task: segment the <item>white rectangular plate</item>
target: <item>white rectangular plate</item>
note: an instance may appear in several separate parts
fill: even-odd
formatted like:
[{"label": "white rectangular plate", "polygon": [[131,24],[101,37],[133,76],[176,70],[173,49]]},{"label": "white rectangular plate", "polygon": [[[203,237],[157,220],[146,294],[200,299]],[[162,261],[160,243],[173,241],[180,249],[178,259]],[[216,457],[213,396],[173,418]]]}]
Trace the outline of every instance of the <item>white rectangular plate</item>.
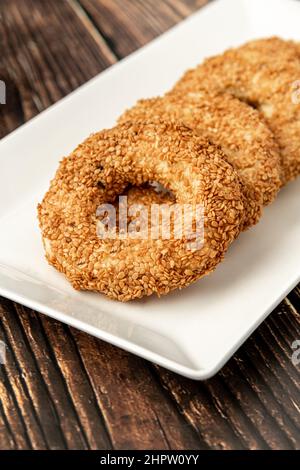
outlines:
[{"label": "white rectangular plate", "polygon": [[265,211],[263,219],[256,227],[241,235],[231,248],[224,263],[220,265],[215,273],[184,290],[159,299],[153,297],[125,304],[112,301],[99,294],[75,292],[63,277],[45,262],[36,216],[36,205],[46,190],[62,155],[68,154],[79,142],[92,132],[113,125],[117,116],[139,98],[160,94],[169,88],[187,68],[195,65],[205,57],[250,39],[273,35],[300,40],[300,4],[292,0],[217,0],[133,55],[109,69],[4,139],[0,143],[1,166],[0,177],[0,293],[5,296],[186,376],[197,379],[205,379],[215,374],[245,340],[283,298],[300,281],[300,179],[282,190],[275,203]]}]

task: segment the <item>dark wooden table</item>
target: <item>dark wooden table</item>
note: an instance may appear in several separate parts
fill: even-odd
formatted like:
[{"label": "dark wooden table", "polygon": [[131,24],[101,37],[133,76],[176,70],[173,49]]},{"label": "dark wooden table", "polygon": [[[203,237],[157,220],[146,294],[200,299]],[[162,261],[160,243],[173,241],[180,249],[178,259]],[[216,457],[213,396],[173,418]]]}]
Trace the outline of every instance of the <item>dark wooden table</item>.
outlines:
[{"label": "dark wooden table", "polygon": [[[192,449],[300,449],[300,367],[291,361],[293,340],[300,339],[300,290],[298,286],[266,320],[216,377],[203,383],[185,379],[105,343],[3,298],[0,303],[0,337],[7,345],[7,364],[0,367],[0,449]],[[0,78],[8,84],[7,105],[0,105],[0,131],[1,137],[37,114],[103,70],[160,34],[207,2],[199,0],[0,0]]]}]

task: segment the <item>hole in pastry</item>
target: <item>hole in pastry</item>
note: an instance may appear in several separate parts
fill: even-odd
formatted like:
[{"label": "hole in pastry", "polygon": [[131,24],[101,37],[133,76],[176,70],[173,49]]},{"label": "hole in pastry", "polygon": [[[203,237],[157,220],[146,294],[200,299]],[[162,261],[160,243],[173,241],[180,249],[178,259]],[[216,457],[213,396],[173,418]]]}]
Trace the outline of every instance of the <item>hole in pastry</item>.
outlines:
[{"label": "hole in pastry", "polygon": [[105,185],[100,181],[97,182],[97,187],[100,189],[105,189]]},{"label": "hole in pastry", "polygon": [[173,192],[168,189],[160,183],[156,181],[155,181],[147,183],[149,184],[146,185],[151,188],[158,194],[166,195],[170,196],[171,199],[175,199],[175,196]]},{"label": "hole in pastry", "polygon": [[251,107],[257,110],[260,110],[260,103],[254,100],[247,99],[243,97],[238,96],[239,100],[247,104]]}]

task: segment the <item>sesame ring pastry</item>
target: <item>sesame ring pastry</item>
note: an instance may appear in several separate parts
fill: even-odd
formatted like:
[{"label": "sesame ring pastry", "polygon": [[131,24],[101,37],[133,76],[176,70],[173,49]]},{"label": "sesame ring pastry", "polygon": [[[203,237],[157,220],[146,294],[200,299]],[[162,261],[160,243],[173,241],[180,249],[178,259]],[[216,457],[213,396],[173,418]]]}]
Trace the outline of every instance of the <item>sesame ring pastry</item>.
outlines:
[{"label": "sesame ring pastry", "polygon": [[294,43],[275,37],[251,41],[240,47],[228,50],[222,54],[208,59],[202,64],[186,73],[173,88],[183,93],[191,92],[195,93],[204,87],[209,90],[215,90],[223,92],[229,92],[241,100],[246,102],[260,111],[279,144],[283,171],[282,182],[284,184],[293,179],[300,173],[300,105],[299,100],[293,100],[293,85],[300,80],[300,72],[299,49]]},{"label": "sesame ring pastry", "polygon": [[272,202],[280,188],[280,166],[279,149],[271,132],[261,118],[258,112],[239,100],[228,94],[213,94],[203,90],[198,90],[194,92],[190,91],[186,93],[178,92],[169,93],[161,98],[141,100],[119,118],[119,122],[125,122],[126,120],[165,119],[180,121],[201,135],[206,135],[211,141],[220,146],[224,153],[228,162],[232,164],[238,175],[242,184],[242,190],[244,198],[245,214],[245,222],[243,230],[258,222],[262,211],[262,206]]},{"label": "sesame ring pastry", "polygon": [[[163,295],[177,288],[181,289],[214,270],[223,257],[230,244],[238,235],[244,216],[244,210],[239,180],[232,166],[227,163],[221,150],[202,137],[197,136],[185,125],[161,122],[129,122],[92,135],[61,161],[58,169],[42,202],[38,207],[38,214],[47,260],[52,265],[66,276],[75,289],[90,290],[104,293],[111,298],[126,301],[153,294]],[[129,185],[138,186],[157,181],[174,194],[176,207],[188,207],[193,230],[197,224],[198,206],[203,208],[203,224],[202,239],[198,238],[198,231],[184,232],[176,231],[182,217],[174,217],[169,237],[146,235],[145,227],[132,238],[125,228],[105,232],[105,237],[99,225],[103,228],[98,209],[105,207],[105,212],[100,213],[106,217],[115,200]]]}]

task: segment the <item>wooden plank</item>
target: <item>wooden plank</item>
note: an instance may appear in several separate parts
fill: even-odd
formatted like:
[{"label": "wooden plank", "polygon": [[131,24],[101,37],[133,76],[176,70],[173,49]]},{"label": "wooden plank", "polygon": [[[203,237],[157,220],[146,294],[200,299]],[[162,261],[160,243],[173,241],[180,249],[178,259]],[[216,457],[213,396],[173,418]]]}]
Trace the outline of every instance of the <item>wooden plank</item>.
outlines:
[{"label": "wooden plank", "polygon": [[48,344],[51,349],[53,359],[56,363],[65,386],[68,395],[77,414],[78,420],[85,435],[85,437],[90,449],[108,449],[112,447],[109,434],[105,425],[101,410],[98,405],[94,391],[84,368],[81,357],[67,327],[61,323],[42,317],[41,322]]},{"label": "wooden plank", "polygon": [[[38,357],[35,356],[36,351],[33,351],[28,342],[31,338],[23,332],[22,323],[28,320],[24,314],[19,316],[21,324],[11,312],[6,312],[2,319],[2,324],[4,330],[15,360],[11,365],[9,370],[7,366],[9,380],[14,391],[19,408],[23,411],[27,405],[31,410],[36,420],[40,433],[44,438],[47,447],[53,449],[73,447],[74,448],[85,448],[82,437],[80,434],[78,425],[70,407],[61,388],[58,377],[53,373],[54,365],[42,341],[38,343]],[[22,382],[23,393],[20,393],[19,386]],[[38,335],[39,330],[35,328],[35,334]],[[62,400],[64,406],[59,406]],[[24,402],[24,395],[26,398],[26,405]],[[55,395],[53,398],[53,389],[54,388]],[[48,378],[43,376],[48,373]]]},{"label": "wooden plank", "polygon": [[[180,378],[166,370],[160,368],[156,368],[162,383],[186,419],[202,438],[205,443],[207,448],[228,450],[245,448],[242,442],[234,432],[224,415],[215,407],[214,400],[209,390],[204,383],[199,383],[186,379]],[[258,446],[259,442],[254,442]]]},{"label": "wooden plank", "polygon": [[173,449],[202,448],[203,444],[201,439],[177,411],[172,401],[167,397],[144,361],[128,353],[110,345],[105,345],[101,342],[76,330],[72,330],[80,354],[98,403],[102,411],[114,448],[121,449]]},{"label": "wooden plank", "polygon": [[205,6],[209,3],[210,0],[166,0],[170,7],[176,11],[177,11],[179,15],[183,18],[187,17],[188,16],[192,13]]},{"label": "wooden plank", "polygon": [[49,106],[115,62],[115,57],[106,44],[100,33],[96,33],[92,23],[83,16],[79,15],[72,2],[57,0],[46,2],[42,0],[2,0],[1,7],[0,36],[1,40],[1,58],[0,77],[1,71],[8,88],[8,95],[7,104],[1,110],[1,135],[3,135]]},{"label": "wooden plank", "polygon": [[[26,431],[23,425],[23,421],[15,402],[11,392],[10,387],[4,367],[0,365],[0,450],[22,448],[30,447],[30,442],[26,437]],[[4,333],[0,325],[0,341],[6,344]],[[7,354],[10,354],[7,349]]]},{"label": "wooden plank", "polygon": [[94,23],[119,58],[125,57],[132,52],[150,41],[208,2],[204,0],[200,1],[181,1],[171,0],[158,2],[157,0],[112,0],[79,0],[80,4]]},{"label": "wooden plank", "polygon": [[[110,438],[115,448],[126,448],[130,445],[140,448],[199,448],[199,441],[193,430],[177,413],[173,404],[168,403],[160,386],[156,383],[144,362],[130,355],[77,331],[72,331],[78,345],[78,351],[67,328],[60,323],[43,317],[21,306],[16,305],[18,317],[9,310],[2,316],[3,327],[18,366],[13,370],[14,381],[10,372],[9,378],[12,388],[16,392],[19,409],[23,410],[27,402],[18,390],[19,380],[23,379],[25,388],[29,393],[29,400],[42,427],[41,434],[47,437],[47,448],[86,448],[85,441],[91,449],[111,448]],[[57,437],[61,432],[65,442],[58,444],[51,440],[51,436]],[[128,385],[124,388],[123,382],[127,373]],[[26,420],[26,427],[33,427],[33,422]],[[134,373],[139,368],[138,378]],[[126,427],[126,433],[119,432]],[[3,399],[3,403],[7,406],[7,400]]]}]

